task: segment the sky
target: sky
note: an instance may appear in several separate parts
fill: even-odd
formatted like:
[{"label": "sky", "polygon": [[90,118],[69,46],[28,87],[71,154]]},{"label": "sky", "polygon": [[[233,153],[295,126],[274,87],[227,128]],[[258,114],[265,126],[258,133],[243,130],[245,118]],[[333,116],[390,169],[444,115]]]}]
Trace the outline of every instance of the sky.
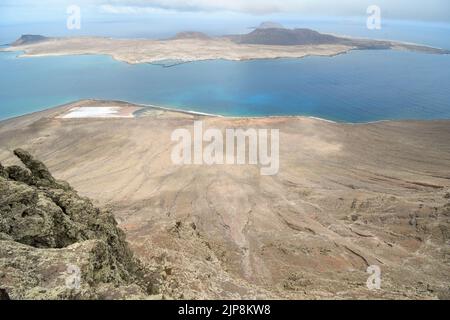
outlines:
[{"label": "sky", "polygon": [[[397,28],[394,23],[401,23],[445,26],[446,34],[450,28],[450,0],[262,0],[0,0],[0,45],[12,42],[23,34],[40,34],[48,36],[78,36],[82,35],[143,38],[164,38],[169,37],[180,31],[200,31],[213,35],[244,33],[264,21],[273,21],[281,23],[288,28],[303,27],[314,29],[318,31],[381,39],[418,41],[436,45],[447,46],[448,42],[429,42],[430,34],[424,26],[412,33],[409,27]],[[366,29],[367,10],[370,5],[376,5],[380,8],[383,21],[383,30],[371,31]],[[70,5],[77,5],[81,11],[81,28],[76,30],[67,29],[68,9]],[[443,40],[442,36],[435,34],[434,38]]]},{"label": "sky", "polygon": [[226,14],[257,16],[283,15],[314,16],[329,16],[333,17],[352,16],[361,16],[366,14],[367,7],[371,5],[378,5],[381,9],[386,18],[438,22],[450,22],[450,0],[338,0],[203,0],[37,0],[1,0],[0,5],[0,24],[51,21],[58,20],[63,13],[65,8],[71,5],[79,5],[85,14],[92,18],[107,19],[134,19],[138,16],[161,14],[181,15],[188,14],[211,14],[215,15]]}]

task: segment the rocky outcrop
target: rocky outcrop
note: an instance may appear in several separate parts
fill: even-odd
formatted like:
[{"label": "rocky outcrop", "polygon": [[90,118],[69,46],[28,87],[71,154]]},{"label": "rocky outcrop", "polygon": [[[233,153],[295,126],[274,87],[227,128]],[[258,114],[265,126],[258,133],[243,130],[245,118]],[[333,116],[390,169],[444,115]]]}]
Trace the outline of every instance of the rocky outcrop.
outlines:
[{"label": "rocky outcrop", "polygon": [[331,44],[338,44],[340,39],[331,35],[322,34],[313,30],[307,29],[298,29],[268,28],[258,28],[248,34],[229,37],[235,42],[241,44],[250,44],[273,45],[281,45],[285,46],[294,45],[308,45]]},{"label": "rocky outcrop", "polygon": [[6,170],[2,165],[0,162],[0,177],[7,178],[8,175]]},{"label": "rocky outcrop", "polygon": [[264,45],[281,46],[291,46],[306,45],[310,46],[323,45],[339,45],[352,47],[358,50],[385,50],[402,48],[407,50],[435,54],[449,54],[449,50],[413,44],[390,41],[367,39],[350,38],[321,33],[311,29],[303,28],[290,29],[284,28],[280,25],[268,23],[259,27],[247,34],[229,35],[224,37],[238,44]]},{"label": "rocky outcrop", "polygon": [[12,46],[26,45],[36,43],[47,40],[50,38],[44,36],[38,35],[23,35],[13,43],[12,42]]},{"label": "rocky outcrop", "polygon": [[0,163],[0,288],[12,299],[97,299],[149,298],[155,292],[156,280],[152,278],[151,272],[134,257],[125,240],[125,236],[112,215],[95,207],[89,199],[80,196],[65,182],[56,180],[43,163],[35,159],[27,152],[18,148],[14,153],[26,167],[15,166],[3,167]]}]

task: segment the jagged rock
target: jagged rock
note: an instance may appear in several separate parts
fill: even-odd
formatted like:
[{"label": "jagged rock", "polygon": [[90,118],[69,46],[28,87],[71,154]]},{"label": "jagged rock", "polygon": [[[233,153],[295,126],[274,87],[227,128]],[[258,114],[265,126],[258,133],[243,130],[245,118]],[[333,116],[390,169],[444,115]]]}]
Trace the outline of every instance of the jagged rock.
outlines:
[{"label": "jagged rock", "polygon": [[50,183],[54,183],[56,182],[52,175],[50,173],[47,168],[43,163],[39,161],[34,159],[29,153],[24,150],[19,148],[19,149],[14,150],[14,153],[31,172],[33,176],[40,180],[45,180],[49,182]]},{"label": "jagged rock", "polygon": [[66,248],[43,250],[9,241],[3,241],[0,250],[0,265],[7,265],[7,277],[1,280],[3,287],[7,289],[12,298],[31,299],[91,299],[145,297],[145,292],[140,286],[124,278],[119,270],[123,268],[105,242],[100,240],[89,240],[80,243],[76,243]]},{"label": "jagged rock", "polygon": [[8,176],[8,174],[5,168],[3,167],[1,163],[0,164],[0,177],[7,178]]},{"label": "jagged rock", "polygon": [[0,300],[10,300],[9,296],[5,289],[0,289]]},{"label": "jagged rock", "polygon": [[50,39],[49,38],[39,35],[22,35],[20,38],[13,43],[12,42],[12,46],[26,45],[40,42],[46,40]]},{"label": "jagged rock", "polygon": [[[29,170],[18,166],[0,167],[0,269],[4,274],[0,274],[0,287],[4,288],[12,299],[119,298],[139,297],[146,298],[153,289],[153,284],[145,274],[144,266],[134,257],[125,240],[125,235],[117,226],[115,219],[110,213],[96,208],[89,199],[81,197],[66,183],[57,181],[42,162],[36,160],[27,152],[18,148],[14,152]],[[72,277],[78,277],[79,286],[72,286],[66,281]]]},{"label": "jagged rock", "polygon": [[13,165],[14,166],[10,166],[5,169],[8,177],[13,180],[22,182],[26,184],[34,184],[32,180],[33,180],[32,176],[28,170],[19,166]]},{"label": "jagged rock", "polygon": [[70,190],[71,188],[67,182],[63,181],[57,181],[51,174],[45,164],[40,161],[33,158],[33,156],[26,151],[21,148],[14,150],[14,154],[18,157],[31,173],[27,175],[28,171],[20,167],[16,166],[12,166],[13,175],[10,174],[10,176],[13,180],[20,181],[30,184],[46,187],[53,187],[65,190]]}]

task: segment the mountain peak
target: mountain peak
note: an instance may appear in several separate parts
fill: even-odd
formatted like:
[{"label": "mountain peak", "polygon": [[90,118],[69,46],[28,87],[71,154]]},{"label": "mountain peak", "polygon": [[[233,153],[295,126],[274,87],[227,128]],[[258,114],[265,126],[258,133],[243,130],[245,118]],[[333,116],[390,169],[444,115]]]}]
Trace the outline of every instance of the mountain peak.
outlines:
[{"label": "mountain peak", "polygon": [[34,35],[26,34],[24,35],[23,35],[17,40],[13,43],[12,42],[12,46],[25,45],[27,44],[40,42],[48,39],[47,37],[39,35]]},{"label": "mountain peak", "polygon": [[275,45],[312,45],[336,43],[340,40],[338,38],[330,35],[322,34],[316,31],[309,29],[295,29],[273,28],[258,28],[247,34],[230,36],[230,38],[237,43],[246,44]]},{"label": "mountain peak", "polygon": [[255,29],[285,29],[283,25],[277,22],[267,21],[263,22]]}]

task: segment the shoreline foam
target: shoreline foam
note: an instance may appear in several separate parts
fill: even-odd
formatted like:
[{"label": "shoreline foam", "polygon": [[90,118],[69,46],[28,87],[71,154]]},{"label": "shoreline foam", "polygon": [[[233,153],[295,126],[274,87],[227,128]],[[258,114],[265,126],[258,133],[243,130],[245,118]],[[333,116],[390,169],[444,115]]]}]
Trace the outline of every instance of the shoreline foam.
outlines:
[{"label": "shoreline foam", "polygon": [[[332,124],[351,125],[365,125],[388,122],[425,122],[446,121],[450,120],[445,118],[439,119],[386,119],[364,122],[358,122],[336,121],[324,118],[314,116],[302,115],[283,115],[261,116],[233,116],[218,114],[207,113],[191,110],[187,110],[174,107],[158,106],[159,105],[136,103],[125,100],[113,100],[91,99],[80,99],[74,101],[55,106],[50,107],[28,113],[3,119],[0,119],[0,123],[16,119],[37,113],[54,110],[65,107],[72,106],[75,104],[87,101],[92,101],[93,104],[98,103],[124,103],[140,109],[132,112],[132,116],[112,116],[94,117],[90,116],[84,117],[67,117],[59,115],[55,116],[55,118],[68,120],[75,119],[128,119],[139,118],[140,116],[135,114],[146,110],[143,109],[151,109],[177,113],[195,116],[200,116],[214,118],[219,118],[227,120],[240,119],[244,120],[273,119],[293,119],[297,118],[302,119],[308,119],[320,121]],[[67,114],[71,111],[67,109],[66,114]],[[90,106],[95,108],[97,106]],[[102,108],[106,108],[104,105]]]}]

